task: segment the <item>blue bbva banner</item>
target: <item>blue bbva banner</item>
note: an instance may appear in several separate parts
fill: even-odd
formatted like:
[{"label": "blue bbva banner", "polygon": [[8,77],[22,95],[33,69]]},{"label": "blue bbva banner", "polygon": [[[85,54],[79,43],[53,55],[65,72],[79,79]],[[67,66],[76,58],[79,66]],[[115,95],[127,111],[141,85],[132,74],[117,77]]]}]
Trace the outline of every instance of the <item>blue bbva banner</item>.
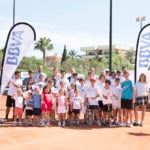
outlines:
[{"label": "blue bbva banner", "polygon": [[16,24],[10,29],[5,46],[5,50],[3,58],[1,75],[0,90],[0,95],[2,95],[9,81],[16,70],[20,62],[27,51],[33,43],[36,37],[36,34],[34,28],[30,25],[27,23],[21,22]]},{"label": "blue bbva banner", "polygon": [[135,68],[135,83],[139,78],[140,74],[143,73],[147,74],[148,72],[149,67],[150,63],[150,24],[148,24],[144,26],[139,33],[137,42],[136,51],[136,59],[135,63],[136,61]]}]

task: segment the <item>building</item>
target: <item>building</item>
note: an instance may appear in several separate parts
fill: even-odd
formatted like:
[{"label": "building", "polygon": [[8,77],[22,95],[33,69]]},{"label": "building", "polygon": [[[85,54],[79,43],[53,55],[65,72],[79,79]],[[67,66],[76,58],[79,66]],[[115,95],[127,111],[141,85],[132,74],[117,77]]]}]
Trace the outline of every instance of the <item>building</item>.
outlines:
[{"label": "building", "polygon": [[57,54],[55,54],[52,56],[47,56],[45,59],[46,62],[49,63],[53,63],[57,62],[60,63],[62,58],[62,56],[61,56],[56,53]]},{"label": "building", "polygon": [[[83,52],[85,52],[85,55],[82,55],[82,58],[85,59],[93,59],[97,57],[100,58],[106,57],[104,56],[109,55],[109,45],[102,45],[100,46],[96,46],[98,47],[93,46],[87,47],[82,47],[79,49]],[[120,55],[125,56],[126,52],[129,51],[134,51],[135,53],[135,48],[130,46],[118,44],[114,44],[113,46],[112,44],[112,49],[113,51],[117,51],[119,54]]]}]

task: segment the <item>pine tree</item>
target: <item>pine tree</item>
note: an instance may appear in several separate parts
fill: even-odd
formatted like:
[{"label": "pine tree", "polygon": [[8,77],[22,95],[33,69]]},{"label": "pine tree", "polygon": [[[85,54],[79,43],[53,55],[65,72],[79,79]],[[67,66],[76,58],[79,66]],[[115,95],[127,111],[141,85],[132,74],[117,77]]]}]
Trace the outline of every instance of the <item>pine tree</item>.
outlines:
[{"label": "pine tree", "polygon": [[66,62],[67,56],[67,54],[66,45],[64,45],[64,48],[62,56],[61,65],[62,65],[65,60]]}]

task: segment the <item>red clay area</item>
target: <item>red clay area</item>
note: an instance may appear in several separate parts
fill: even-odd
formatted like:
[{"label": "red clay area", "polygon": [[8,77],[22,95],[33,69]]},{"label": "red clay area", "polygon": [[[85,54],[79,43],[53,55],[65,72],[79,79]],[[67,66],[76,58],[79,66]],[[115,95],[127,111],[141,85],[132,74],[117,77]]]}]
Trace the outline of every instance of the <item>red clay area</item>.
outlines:
[{"label": "red clay area", "polygon": [[[91,126],[87,125],[87,126],[82,125],[78,127],[68,127],[68,126],[64,128],[55,126],[47,127],[15,127],[0,125],[0,150],[48,150],[92,150],[139,150],[141,149],[146,150],[150,150],[150,112],[146,112],[145,122],[143,127],[135,127],[131,128],[125,127],[117,127],[113,126],[109,128],[99,127],[96,125]],[[4,118],[5,114],[5,96],[0,99],[0,118]]]}]

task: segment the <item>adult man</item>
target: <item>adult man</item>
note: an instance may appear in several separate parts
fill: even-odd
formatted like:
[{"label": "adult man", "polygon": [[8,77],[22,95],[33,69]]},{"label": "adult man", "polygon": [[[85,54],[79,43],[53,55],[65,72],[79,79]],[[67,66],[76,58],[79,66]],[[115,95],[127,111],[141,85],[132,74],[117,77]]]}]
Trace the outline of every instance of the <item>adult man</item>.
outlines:
[{"label": "adult man", "polygon": [[15,101],[16,100],[12,99],[12,96],[16,93],[17,89],[22,87],[22,80],[20,79],[20,75],[21,75],[20,71],[15,71],[14,75],[12,79],[10,79],[9,84],[9,88],[7,96],[6,105],[6,113],[5,120],[7,121],[8,120],[8,116],[10,111],[10,108],[13,107],[13,116],[14,118],[14,113]]},{"label": "adult man", "polygon": [[73,80],[73,74],[77,72],[76,71],[75,68],[71,68],[70,71],[71,76],[68,77],[67,79],[68,79],[71,84]]},{"label": "adult man", "polygon": [[59,88],[60,88],[60,83],[63,79],[65,83],[65,88],[68,89],[69,89],[69,81],[66,77],[65,74],[66,76],[66,70],[61,70],[61,75],[56,82],[56,87]]},{"label": "adult man", "polygon": [[38,82],[39,76],[39,75],[43,75],[44,80],[45,80],[47,76],[43,71],[42,73],[43,69],[42,65],[38,65],[37,71],[38,70],[35,74],[34,72],[34,77],[36,81],[37,82]]},{"label": "adult man", "polygon": [[26,86],[28,82],[33,83],[31,84],[35,84],[34,74],[32,70],[29,70],[28,73],[28,77],[23,80],[23,85]]},{"label": "adult man", "polygon": [[54,83],[54,87],[56,87],[57,80],[59,79],[60,75],[59,70],[58,72],[58,68],[54,67],[53,70],[53,75],[51,76],[51,80],[52,79]]}]

